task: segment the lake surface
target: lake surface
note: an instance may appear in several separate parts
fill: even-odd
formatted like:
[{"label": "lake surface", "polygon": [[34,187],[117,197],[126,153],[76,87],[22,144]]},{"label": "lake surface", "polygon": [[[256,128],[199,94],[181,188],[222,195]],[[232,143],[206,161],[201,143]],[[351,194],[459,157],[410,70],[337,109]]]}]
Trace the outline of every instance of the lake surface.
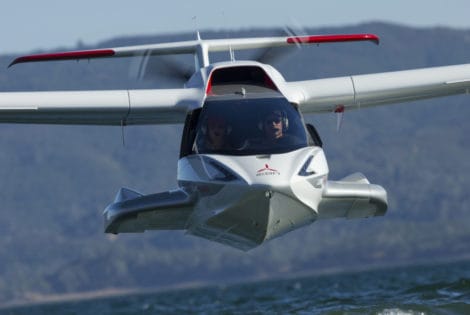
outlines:
[{"label": "lake surface", "polygon": [[141,294],[136,294],[118,297],[17,307],[0,310],[0,314],[62,314],[176,314],[388,314],[470,314],[470,261],[429,266],[418,266],[318,276],[304,277],[286,280],[267,281],[243,284],[210,287]]}]

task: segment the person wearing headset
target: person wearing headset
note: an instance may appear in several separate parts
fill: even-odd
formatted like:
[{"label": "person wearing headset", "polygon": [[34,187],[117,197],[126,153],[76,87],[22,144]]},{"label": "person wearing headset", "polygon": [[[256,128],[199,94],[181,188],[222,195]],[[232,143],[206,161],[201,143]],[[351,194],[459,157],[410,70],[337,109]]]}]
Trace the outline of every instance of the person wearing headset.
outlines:
[{"label": "person wearing headset", "polygon": [[227,139],[227,135],[229,134],[231,129],[227,122],[225,118],[219,115],[210,115],[204,123],[201,129],[202,136],[201,141],[198,146],[199,153],[205,152],[210,153],[215,153],[221,150],[225,150],[229,148]]},{"label": "person wearing headset", "polygon": [[265,138],[268,142],[275,143],[280,140],[285,136],[284,131],[287,129],[288,125],[287,119],[280,110],[275,110],[268,113],[264,120],[263,119],[263,124],[262,128]]}]

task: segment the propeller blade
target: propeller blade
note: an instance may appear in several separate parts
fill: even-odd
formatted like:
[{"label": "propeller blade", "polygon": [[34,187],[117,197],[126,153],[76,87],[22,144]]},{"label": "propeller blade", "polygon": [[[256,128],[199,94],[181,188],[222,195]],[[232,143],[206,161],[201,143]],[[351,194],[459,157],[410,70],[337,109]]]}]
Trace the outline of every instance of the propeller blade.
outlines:
[{"label": "propeller blade", "polygon": [[166,56],[160,56],[159,58],[155,57],[150,59],[144,74],[143,78],[151,78],[156,76],[159,77],[163,76],[170,79],[186,82],[192,76],[193,72],[192,67],[185,64],[180,61],[177,61],[174,57]]},{"label": "propeller blade", "polygon": [[151,81],[157,81],[163,85],[170,84],[184,84],[193,75],[193,65],[186,62],[181,58],[168,56],[150,56],[149,54],[145,54],[136,62],[132,63],[129,72],[131,77],[138,80]]},{"label": "propeller blade", "polygon": [[[294,51],[294,47],[269,47],[264,49],[260,49],[258,54],[253,57],[253,59],[262,63],[269,64],[275,63]],[[273,36],[286,36],[284,35],[292,36],[296,36],[295,32],[287,26],[282,29],[277,29],[274,31]],[[301,45],[296,45],[295,48],[300,48]]]}]

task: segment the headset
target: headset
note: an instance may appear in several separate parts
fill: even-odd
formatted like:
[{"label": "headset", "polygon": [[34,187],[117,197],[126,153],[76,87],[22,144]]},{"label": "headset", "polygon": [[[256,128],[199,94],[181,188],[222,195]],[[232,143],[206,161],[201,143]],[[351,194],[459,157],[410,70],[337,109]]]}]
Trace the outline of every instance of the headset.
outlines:
[{"label": "headset", "polygon": [[258,129],[261,131],[265,130],[264,129],[264,125],[266,121],[266,117],[270,115],[270,114],[277,113],[281,116],[281,120],[283,125],[283,131],[285,132],[288,130],[289,126],[289,122],[286,111],[281,110],[273,110],[264,115],[265,117],[264,119],[258,122]]}]

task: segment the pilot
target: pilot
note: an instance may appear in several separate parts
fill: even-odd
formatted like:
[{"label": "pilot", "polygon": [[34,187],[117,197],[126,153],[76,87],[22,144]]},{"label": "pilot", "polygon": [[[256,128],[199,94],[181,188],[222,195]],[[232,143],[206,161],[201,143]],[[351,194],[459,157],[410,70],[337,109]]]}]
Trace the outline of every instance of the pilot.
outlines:
[{"label": "pilot", "polygon": [[263,131],[265,141],[267,145],[287,144],[291,141],[290,136],[286,135],[286,132],[289,126],[287,116],[285,112],[281,110],[273,110],[268,112],[262,122],[262,133]]},{"label": "pilot", "polygon": [[263,130],[266,140],[273,142],[280,139],[284,136],[284,125],[282,111],[276,110],[269,113],[268,114],[263,121]]}]

